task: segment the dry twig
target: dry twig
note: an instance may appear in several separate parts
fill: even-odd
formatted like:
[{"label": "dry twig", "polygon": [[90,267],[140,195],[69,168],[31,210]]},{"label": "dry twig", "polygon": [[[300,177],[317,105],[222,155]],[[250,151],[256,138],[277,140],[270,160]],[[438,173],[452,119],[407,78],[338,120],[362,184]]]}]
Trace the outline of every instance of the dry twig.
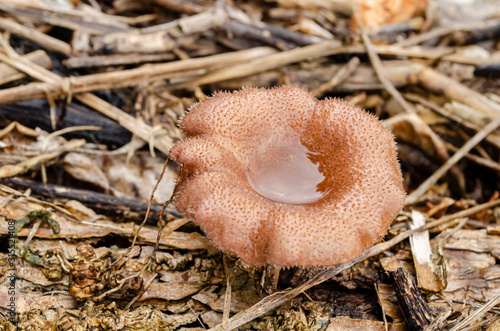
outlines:
[{"label": "dry twig", "polygon": [[470,151],[489,134],[495,130],[500,126],[500,116],[494,119],[478,132],[468,141],[449,159],[425,181],[415,190],[407,196],[406,203],[408,204],[412,204],[418,201],[419,198],[433,185],[453,166],[461,159]]}]

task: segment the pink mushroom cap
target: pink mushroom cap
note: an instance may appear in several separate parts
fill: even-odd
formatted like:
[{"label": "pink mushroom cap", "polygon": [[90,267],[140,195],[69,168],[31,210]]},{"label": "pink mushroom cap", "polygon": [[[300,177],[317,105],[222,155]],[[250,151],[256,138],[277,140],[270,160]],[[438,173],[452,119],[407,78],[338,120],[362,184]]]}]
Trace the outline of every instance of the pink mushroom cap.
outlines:
[{"label": "pink mushroom cap", "polygon": [[193,107],[179,124],[187,139],[172,147],[170,157],[181,166],[180,180],[175,194],[175,203],[178,210],[198,225],[220,250],[233,252],[246,262],[253,265],[273,264],[279,266],[333,266],[353,259],[384,236],[391,222],[404,205],[405,194],[393,136],[375,117],[345,102],[334,99],[320,101],[299,87],[285,86],[272,89],[248,88],[232,93],[218,93]]}]

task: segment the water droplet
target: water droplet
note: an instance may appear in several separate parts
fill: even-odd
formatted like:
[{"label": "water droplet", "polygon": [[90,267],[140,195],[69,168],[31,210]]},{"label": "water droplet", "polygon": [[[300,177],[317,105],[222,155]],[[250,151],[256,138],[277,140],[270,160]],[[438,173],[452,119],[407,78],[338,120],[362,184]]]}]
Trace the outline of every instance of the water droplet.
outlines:
[{"label": "water droplet", "polygon": [[314,153],[301,143],[297,136],[295,140],[288,137],[285,142],[278,139],[270,139],[267,144],[261,145],[257,150],[255,155],[251,156],[250,162],[247,172],[247,177],[250,184],[257,193],[271,200],[283,203],[294,204],[305,204],[315,202],[325,195],[318,187],[320,183],[324,181],[325,177],[318,169],[318,164],[313,163],[310,158]]}]

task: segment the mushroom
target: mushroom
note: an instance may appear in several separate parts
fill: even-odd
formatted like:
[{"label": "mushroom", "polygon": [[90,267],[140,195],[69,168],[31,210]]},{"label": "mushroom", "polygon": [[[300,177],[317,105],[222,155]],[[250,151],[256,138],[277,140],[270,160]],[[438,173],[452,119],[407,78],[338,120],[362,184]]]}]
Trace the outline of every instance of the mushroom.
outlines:
[{"label": "mushroom", "polygon": [[393,219],[403,206],[405,198],[400,167],[397,158],[393,136],[375,117],[340,100],[332,99],[320,101],[299,87],[285,86],[273,89],[245,88],[233,93],[220,92],[193,107],[181,121],[180,126],[187,138],[172,148],[170,157],[182,167],[175,195],[175,203],[178,210],[198,225],[220,250],[233,252],[250,265],[272,264],[279,266],[332,266],[351,260],[383,237]]}]

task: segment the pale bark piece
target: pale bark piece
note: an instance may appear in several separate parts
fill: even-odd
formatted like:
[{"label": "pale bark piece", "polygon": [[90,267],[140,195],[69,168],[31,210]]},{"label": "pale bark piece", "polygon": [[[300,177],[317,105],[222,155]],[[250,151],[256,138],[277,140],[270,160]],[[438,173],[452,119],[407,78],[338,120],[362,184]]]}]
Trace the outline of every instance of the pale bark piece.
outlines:
[{"label": "pale bark piece", "polygon": [[327,331],[387,331],[403,331],[407,329],[406,325],[403,323],[387,323],[387,329],[385,323],[380,321],[361,320],[357,319],[353,319],[346,317],[337,317],[330,320],[330,323],[326,330]]},{"label": "pale bark piece", "polygon": [[29,291],[17,292],[13,295],[8,293],[10,288],[4,283],[0,283],[0,307],[8,310],[7,304],[10,302],[11,298],[15,298],[16,312],[19,313],[25,313],[29,311],[40,309],[47,310],[53,308],[63,308],[70,309],[75,308],[79,305],[75,298],[66,293],[55,293],[51,295],[45,295],[45,293],[37,291]]},{"label": "pale bark piece", "polygon": [[449,298],[462,301],[462,300],[475,301],[482,303],[493,299],[500,294],[500,267],[496,262],[500,255],[500,244],[499,235],[495,234],[490,234],[484,229],[479,230],[458,230],[450,235],[450,230],[443,231],[436,239],[449,236],[446,240],[444,246],[444,254],[446,261],[448,272],[448,285],[444,293]]},{"label": "pale bark piece", "polygon": [[[418,287],[425,291],[432,292],[439,292],[446,288],[447,284],[446,277],[446,268],[444,264],[443,257],[439,256],[439,252],[432,250],[429,239],[429,231],[423,231],[417,233],[410,237],[410,241],[417,277]],[[424,215],[414,209],[412,212],[412,220],[411,229],[417,228],[426,224]]]},{"label": "pale bark piece", "polygon": [[[82,222],[78,223],[70,221],[63,217],[53,213],[52,218],[60,224],[60,234],[54,234],[51,228],[45,227],[40,227],[34,237],[41,238],[50,238],[54,239],[71,238],[75,239],[103,237],[112,233],[132,239],[137,229],[136,223],[123,223],[119,224],[105,220],[100,220],[93,222]],[[159,241],[160,245],[184,249],[208,249],[212,247],[209,241],[203,236],[197,232],[188,233],[173,231],[163,232]],[[11,219],[19,219],[27,215],[29,211],[41,209],[41,206],[34,204],[28,204],[20,202],[11,203],[2,209],[5,216]],[[155,243],[157,238],[157,228],[146,226],[141,231],[138,238],[149,243]],[[6,221],[0,222],[0,234],[8,234],[8,225]],[[19,237],[26,237],[30,232],[32,228],[23,228],[19,233]]]}]

